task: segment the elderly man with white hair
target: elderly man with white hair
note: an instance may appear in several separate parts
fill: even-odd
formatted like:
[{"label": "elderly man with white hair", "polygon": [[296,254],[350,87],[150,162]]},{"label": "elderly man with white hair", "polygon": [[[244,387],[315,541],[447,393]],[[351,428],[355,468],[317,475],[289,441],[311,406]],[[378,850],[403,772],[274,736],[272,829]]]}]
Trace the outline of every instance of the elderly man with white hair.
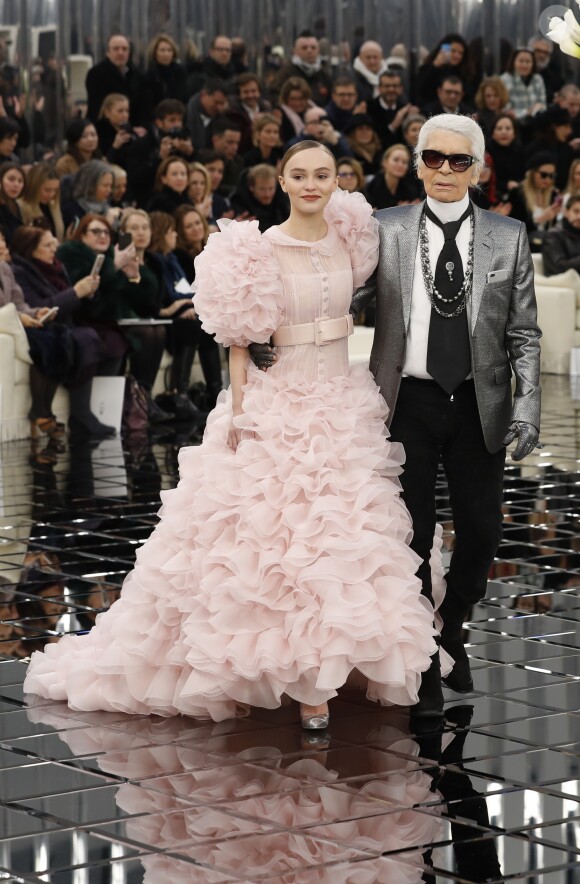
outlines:
[{"label": "elderly man with white hair", "polygon": [[[421,129],[415,155],[418,178],[422,180],[427,197],[424,203],[379,211],[380,257],[376,274],[353,298],[355,314],[376,296],[376,328],[369,367],[391,410],[390,430],[392,439],[405,445],[406,465],[402,480],[404,499],[412,517],[414,534],[411,544],[421,561],[418,571],[426,598],[432,599],[430,556],[436,524],[436,479],[440,464],[447,478],[455,538],[442,609],[441,645],[455,660],[454,668],[444,681],[454,691],[469,692],[473,687],[468,658],[462,642],[462,625],[471,607],[485,596],[488,573],[501,538],[503,474],[507,444],[518,439],[512,459],[518,461],[532,452],[538,441],[540,421],[539,342],[532,264],[525,226],[513,219],[479,209],[470,199],[469,187],[476,184],[484,164],[484,141],[481,129],[470,117],[455,115],[433,116]],[[438,654],[423,679],[415,716],[440,716],[443,702]]]},{"label": "elderly man with white hair", "polygon": [[383,49],[379,43],[370,40],[364,42],[360,47],[358,56],[354,59],[353,66],[357,86],[359,102],[369,102],[379,95],[379,83],[380,75],[389,68],[383,56]]}]

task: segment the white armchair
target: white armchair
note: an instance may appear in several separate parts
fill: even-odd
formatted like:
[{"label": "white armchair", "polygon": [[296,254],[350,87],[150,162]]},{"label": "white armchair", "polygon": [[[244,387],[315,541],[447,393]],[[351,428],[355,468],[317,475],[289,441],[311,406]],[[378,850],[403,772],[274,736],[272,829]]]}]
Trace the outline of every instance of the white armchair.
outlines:
[{"label": "white armchair", "polygon": [[538,322],[543,334],[541,344],[541,371],[547,373],[568,374],[570,370],[570,355],[572,348],[580,346],[580,275],[574,270],[548,277],[543,275],[543,260],[541,254],[532,254],[535,273],[535,285],[538,309]]}]

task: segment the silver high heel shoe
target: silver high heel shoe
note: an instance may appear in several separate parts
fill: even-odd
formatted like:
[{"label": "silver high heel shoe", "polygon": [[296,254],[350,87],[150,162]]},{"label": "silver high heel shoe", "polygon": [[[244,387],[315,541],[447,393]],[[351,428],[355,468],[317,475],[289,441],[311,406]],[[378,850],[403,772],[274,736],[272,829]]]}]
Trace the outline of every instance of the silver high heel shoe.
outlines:
[{"label": "silver high heel shoe", "polygon": [[321,713],[319,712],[311,714],[304,713],[302,705],[301,706],[301,722],[302,728],[309,730],[323,730],[327,728],[329,723],[329,712]]}]

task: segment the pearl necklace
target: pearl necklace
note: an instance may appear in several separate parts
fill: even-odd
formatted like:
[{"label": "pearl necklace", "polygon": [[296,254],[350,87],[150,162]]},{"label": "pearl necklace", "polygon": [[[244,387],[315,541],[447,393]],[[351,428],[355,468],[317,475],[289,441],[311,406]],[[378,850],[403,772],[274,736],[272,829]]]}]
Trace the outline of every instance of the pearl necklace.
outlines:
[{"label": "pearl necklace", "polygon": [[[470,238],[468,252],[468,258],[463,283],[457,295],[450,298],[443,297],[436,287],[431,269],[429,246],[425,212],[421,216],[419,232],[420,246],[420,257],[424,283],[432,307],[441,317],[449,319],[461,314],[466,307],[467,299],[471,295],[473,274],[474,244],[474,213],[470,214]],[[460,302],[452,312],[444,312],[437,304],[438,300],[444,303]]]}]

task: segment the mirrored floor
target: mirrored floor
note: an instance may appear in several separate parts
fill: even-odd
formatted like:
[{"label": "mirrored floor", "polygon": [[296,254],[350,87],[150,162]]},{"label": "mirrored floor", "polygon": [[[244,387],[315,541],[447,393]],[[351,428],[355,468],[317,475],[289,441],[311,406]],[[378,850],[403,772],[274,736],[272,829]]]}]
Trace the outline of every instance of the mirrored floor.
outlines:
[{"label": "mirrored floor", "polygon": [[[300,728],[295,703],[274,711],[252,709],[247,717],[220,723],[102,713],[76,713],[52,701],[26,706],[21,688],[29,655],[66,632],[90,629],[98,612],[111,606],[134,559],[135,551],[155,525],[160,491],[176,484],[178,447],[200,441],[193,428],[182,427],[177,434],[57,449],[20,442],[0,447],[0,880],[64,884],[194,882],[385,882],[391,884],[518,881],[533,884],[580,884],[580,653],[578,646],[580,600],[580,395],[567,378],[545,377],[543,448],[522,465],[508,464],[505,479],[505,530],[484,603],[473,609],[465,636],[476,685],[472,695],[447,694],[444,728],[417,733],[405,709],[378,709],[353,689],[344,689],[331,704],[331,726],[325,738],[308,738]],[[440,479],[438,504],[448,554],[454,543],[444,479]]]}]

